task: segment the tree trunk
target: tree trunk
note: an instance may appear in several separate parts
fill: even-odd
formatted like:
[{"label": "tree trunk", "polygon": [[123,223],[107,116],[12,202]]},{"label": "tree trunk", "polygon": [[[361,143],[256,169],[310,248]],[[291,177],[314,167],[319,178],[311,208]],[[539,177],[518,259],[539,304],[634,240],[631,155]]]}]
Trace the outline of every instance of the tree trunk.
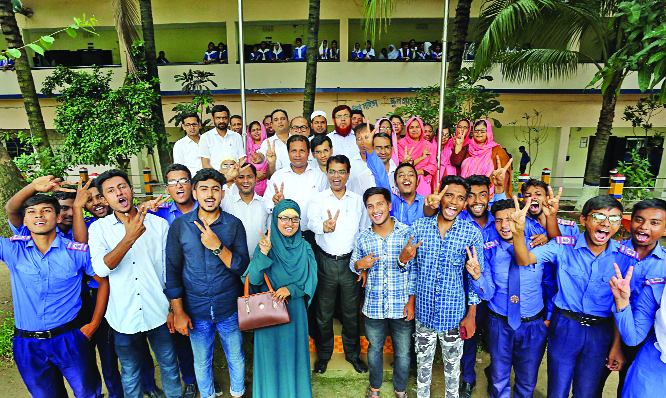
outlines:
[{"label": "tree trunk", "polygon": [[[139,0],[139,4],[141,16],[143,38],[144,42],[144,50],[147,67],[147,74],[151,84],[156,93],[161,94],[158,69],[156,60],[157,56],[156,52],[155,43],[151,0]],[[157,147],[158,151],[161,170],[162,172],[157,174],[161,175],[172,162],[172,158],[168,143],[168,137],[165,126],[163,112],[161,95],[159,95],[152,113],[159,119],[155,121],[155,128],[158,139],[158,143]]]},{"label": "tree trunk", "polygon": [[308,27],[306,76],[304,93],[303,116],[309,121],[311,114],[314,110],[316,91],[317,63],[318,53],[318,35],[320,15],[320,0],[309,0],[309,18]]},{"label": "tree trunk", "polygon": [[[0,205],[0,220],[7,220],[7,215],[4,204],[15,194],[27,184],[21,173],[13,161],[11,157],[2,143],[0,143]],[[0,222],[0,236],[7,237],[11,236],[12,234],[7,222]]]},{"label": "tree trunk", "polygon": [[450,60],[448,64],[446,87],[450,88],[454,87],[455,81],[462,66],[463,57],[466,37],[467,37],[470,18],[470,12],[472,0],[459,0],[456,8],[456,12],[454,21],[453,38],[450,47],[443,51],[450,56]]},{"label": "tree trunk", "polygon": [[[15,60],[15,68],[17,77],[28,119],[32,137],[36,139],[35,149],[37,152],[47,156],[40,156],[40,160],[42,168],[47,168],[52,157],[53,153],[51,148],[38,98],[34,81],[28,57],[24,47],[20,51],[22,56]],[[24,46],[24,44],[21,33],[18,27],[15,15],[12,9],[12,5],[10,0],[0,0],[0,23],[2,31],[9,48],[19,48]]]},{"label": "tree trunk", "polygon": [[580,212],[584,204],[588,199],[598,195],[599,181],[603,170],[601,170],[613,124],[618,91],[622,84],[623,78],[623,70],[615,73],[610,84],[606,89],[603,98],[602,106],[595,135],[595,142],[587,162],[583,191],[576,204],[575,209]]}]

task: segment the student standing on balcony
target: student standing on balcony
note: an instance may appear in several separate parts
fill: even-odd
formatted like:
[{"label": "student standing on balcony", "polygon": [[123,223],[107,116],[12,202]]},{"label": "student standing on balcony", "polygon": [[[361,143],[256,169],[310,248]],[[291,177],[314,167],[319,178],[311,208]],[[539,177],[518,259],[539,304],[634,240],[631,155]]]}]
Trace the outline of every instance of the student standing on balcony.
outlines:
[{"label": "student standing on balcony", "polygon": [[258,55],[255,61],[264,62],[269,61],[271,57],[270,56],[270,50],[267,46],[267,43],[263,40],[260,44],[260,48],[258,50]]},{"label": "student standing on balcony", "polygon": [[427,54],[425,48],[425,43],[421,43],[418,48],[418,49],[415,53],[415,57],[414,55],[415,60],[424,60],[427,58]]},{"label": "student standing on balcony", "polygon": [[351,53],[351,59],[354,61],[362,61],[363,59],[363,52],[360,47],[360,44],[361,43],[357,42],[354,44],[354,48]]},{"label": "student standing on balcony", "polygon": [[431,55],[432,59],[439,60],[443,59],[442,58],[442,49],[441,45],[437,44],[435,47],[435,49],[432,53]]},{"label": "student standing on balcony", "polygon": [[158,64],[167,64],[169,63],[168,59],[166,59],[164,51],[160,51],[157,59],[156,60]]},{"label": "student standing on balcony", "polygon": [[334,60],[338,60],[340,59],[340,55],[338,47],[338,43],[336,39],[331,42],[331,48],[329,51],[329,59]]},{"label": "student standing on balcony", "polygon": [[280,43],[276,42],[273,49],[270,53],[270,57],[272,61],[277,61],[286,59]]},{"label": "student standing on balcony", "polygon": [[363,59],[367,61],[375,59],[375,52],[373,48],[371,46],[371,41],[367,39],[366,43],[366,47],[363,51]]},{"label": "student standing on balcony", "polygon": [[305,60],[305,58],[307,54],[307,48],[306,46],[302,44],[302,39],[298,37],[295,41],[296,47],[295,45],[294,52],[292,58],[289,59],[292,60]]},{"label": "student standing on balcony", "polygon": [[208,49],[205,53],[204,55],[203,62],[205,64],[210,64],[218,61],[218,51],[217,51],[213,42],[209,42],[208,45]]},{"label": "student standing on balcony", "polygon": [[229,129],[230,115],[229,109],[224,105],[217,105],[212,108],[211,112],[212,118],[216,128],[205,133],[201,138],[199,142],[199,147],[203,168],[213,168],[217,170],[221,163],[220,159],[224,156],[232,156],[237,159],[245,156],[245,149],[241,135]]},{"label": "student standing on balcony", "polygon": [[324,39],[321,44],[319,48],[319,59],[325,60],[329,59],[330,53],[327,40]]},{"label": "student standing on balcony", "polygon": [[219,63],[224,63],[224,64],[228,63],[228,59],[227,48],[225,44],[221,42],[219,43],[218,44],[218,59]]},{"label": "student standing on balcony", "polygon": [[398,59],[401,55],[400,51],[397,50],[394,44],[390,44],[388,48],[389,52],[388,53],[388,57],[386,57],[390,60],[394,60]]}]

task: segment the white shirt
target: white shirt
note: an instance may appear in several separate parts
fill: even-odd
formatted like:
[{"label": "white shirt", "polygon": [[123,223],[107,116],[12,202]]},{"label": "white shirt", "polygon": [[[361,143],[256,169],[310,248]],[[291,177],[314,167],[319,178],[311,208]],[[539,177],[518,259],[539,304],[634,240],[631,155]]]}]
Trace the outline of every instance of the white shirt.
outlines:
[{"label": "white shirt", "polygon": [[328,133],[328,136],[331,140],[333,144],[333,155],[344,155],[351,159],[356,156],[360,152],[356,143],[356,138],[355,134],[351,131],[345,138],[335,132]]},{"label": "white shirt", "polygon": [[222,188],[225,193],[225,197],[229,195],[237,195],[239,194],[239,190],[237,185],[234,183],[230,185],[226,184],[224,184]]},{"label": "white shirt", "polygon": [[272,199],[275,194],[274,183],[279,191],[281,184],[284,183],[284,187],[283,194],[286,199],[291,199],[297,202],[301,211],[301,220],[300,224],[302,231],[308,230],[307,210],[311,198],[316,194],[326,189],[327,179],[321,171],[308,165],[305,171],[300,175],[294,172],[291,167],[285,167],[275,172],[267,184],[267,188],[264,195],[266,208],[270,214],[273,210],[274,204]]},{"label": "white shirt", "polygon": [[233,131],[228,129],[224,137],[220,136],[216,129],[212,129],[201,136],[199,147],[201,158],[208,158],[212,169],[220,170],[221,160],[222,156],[232,155],[238,160],[246,155],[241,135]]},{"label": "white shirt", "polygon": [[246,204],[238,193],[234,194],[227,193],[221,202],[221,206],[222,210],[238,218],[243,224],[246,231],[248,251],[251,260],[258,244],[261,239],[261,235],[259,231],[266,233],[268,226],[268,219],[269,213],[264,204],[264,199],[255,193],[249,204]]},{"label": "white shirt", "polygon": [[107,310],[105,316],[110,326],[119,333],[130,334],[151,330],[166,323],[170,303],[163,292],[166,280],[165,250],[169,225],[167,221],[155,215],[147,213],[144,220],[145,231],[132,246],[115,269],[109,269],[104,261],[104,257],[115,248],[125,235],[125,225],[113,214],[98,220],[89,227],[89,244],[93,267],[97,276],[109,278],[110,292]]},{"label": "white shirt", "polygon": [[276,160],[275,169],[276,171],[288,166],[290,166],[290,162],[287,149],[286,143],[284,142],[275,135],[268,138],[261,143],[260,149],[256,152],[262,153],[265,158],[268,147],[268,143],[270,140],[271,145],[275,144],[275,148]]},{"label": "white shirt", "polygon": [[[351,168],[352,174],[348,183],[349,188],[355,193],[362,197],[366,190],[369,188],[377,186],[374,175],[363,160],[359,153],[351,162]],[[397,167],[393,161],[394,160],[389,160],[389,166],[388,177],[392,192],[395,189],[394,174]]]},{"label": "white shirt", "polygon": [[174,163],[178,163],[186,166],[190,171],[193,177],[202,167],[199,144],[186,135],[186,136],[175,142],[173,149],[173,155]]},{"label": "white shirt", "polygon": [[[315,233],[315,240],[322,250],[331,255],[344,255],[353,251],[356,238],[360,232],[361,216],[365,211],[361,197],[347,189],[341,199],[337,198],[330,188],[313,196],[308,209],[308,223],[309,229]],[[328,212],[330,211],[332,217],[335,217],[338,210],[340,210],[336,223],[335,232],[323,232],[323,222],[329,219]]]},{"label": "white shirt", "polygon": [[366,55],[373,57],[375,56],[375,52],[374,49],[371,48],[369,51],[366,49],[363,50],[363,54],[365,58]]}]

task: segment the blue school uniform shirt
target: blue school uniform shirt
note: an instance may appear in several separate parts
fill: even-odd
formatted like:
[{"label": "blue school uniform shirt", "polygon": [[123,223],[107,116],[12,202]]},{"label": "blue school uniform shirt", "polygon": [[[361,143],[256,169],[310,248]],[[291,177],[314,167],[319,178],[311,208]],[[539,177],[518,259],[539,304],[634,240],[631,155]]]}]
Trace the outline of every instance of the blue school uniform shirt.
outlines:
[{"label": "blue school uniform shirt", "polygon": [[220,54],[218,51],[217,58],[220,62],[228,60],[227,50],[223,50]]},{"label": "blue school uniform shirt", "polygon": [[218,51],[206,51],[203,58],[203,61],[209,61],[218,59]]},{"label": "blue school uniform shirt", "polygon": [[276,59],[283,60],[284,58],[284,52],[282,51],[276,54],[272,51],[269,54],[271,59]]},{"label": "blue school uniform shirt", "polygon": [[351,58],[354,59],[358,59],[356,58],[363,59],[363,51],[361,50],[357,51],[359,52],[353,51],[351,53]]},{"label": "blue school uniform shirt", "polygon": [[[495,225],[495,220],[493,215],[488,211],[488,218],[485,225],[481,226],[468,210],[464,209],[459,215],[458,218],[460,218],[471,223],[481,231],[485,243],[495,239],[499,239]],[[506,195],[503,191],[503,193],[493,195],[489,202],[488,207],[490,208],[494,202],[498,200],[502,200],[506,199]]]},{"label": "blue school uniform shirt", "polygon": [[336,49],[334,53],[332,50],[333,49],[327,49],[327,55],[328,59],[339,59],[339,49]]},{"label": "blue school uniform shirt", "polygon": [[294,51],[292,59],[295,60],[304,60],[307,54],[307,48],[304,44],[300,47],[294,48]]},{"label": "blue school uniform shirt", "polygon": [[15,235],[10,238],[0,238],[0,260],[6,264],[10,271],[15,325],[19,329],[29,331],[43,331],[52,329],[72,321],[77,315],[81,306],[81,286],[83,273],[92,276],[96,275],[92,267],[88,245],[71,241],[56,233],[56,237],[45,254],[41,253],[30,236]]},{"label": "blue school uniform shirt", "polygon": [[[182,211],[177,206],[176,202],[166,202],[159,206],[156,212],[149,211],[152,213],[164,219],[171,225],[175,219],[183,215]],[[196,201],[192,211],[196,211],[198,208],[198,203]]]},{"label": "blue school uniform shirt", "polygon": [[554,264],[557,272],[557,283],[558,291],[553,298],[553,304],[559,308],[599,317],[607,317],[612,316],[611,306],[613,302],[613,297],[609,284],[609,280],[616,275],[613,264],[617,263],[621,272],[624,276],[628,268],[637,262],[637,255],[625,246],[611,239],[606,249],[597,258],[590,250],[583,231],[576,236],[559,236],[543,246],[532,249],[538,263],[550,262]]},{"label": "blue school uniform shirt", "polygon": [[[16,227],[10,222],[8,222],[13,235],[25,236],[29,236],[32,234],[26,225],[22,224],[18,227]],[[63,233],[56,225],[56,233],[66,239],[73,240],[73,229],[70,229],[67,233]]]},{"label": "blue school uniform shirt", "polygon": [[[660,244],[657,241],[657,244],[650,254],[642,260],[638,260],[634,266],[631,282],[631,293],[630,300],[632,305],[634,305],[642,290],[647,280],[655,278],[666,277],[666,254]],[[620,242],[627,250],[637,254],[634,250],[633,240],[630,239]]]}]

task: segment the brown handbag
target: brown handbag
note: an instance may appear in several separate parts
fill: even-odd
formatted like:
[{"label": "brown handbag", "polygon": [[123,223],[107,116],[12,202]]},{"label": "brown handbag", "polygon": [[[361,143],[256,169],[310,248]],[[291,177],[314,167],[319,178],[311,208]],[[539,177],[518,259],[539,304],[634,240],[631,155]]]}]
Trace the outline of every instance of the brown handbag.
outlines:
[{"label": "brown handbag", "polygon": [[273,301],[272,295],[274,291],[270,282],[266,274],[264,272],[264,278],[269,290],[270,291],[249,295],[249,274],[245,278],[244,295],[237,299],[239,327],[240,331],[245,331],[289,323],[290,319],[289,315],[285,302],[277,302]]}]

